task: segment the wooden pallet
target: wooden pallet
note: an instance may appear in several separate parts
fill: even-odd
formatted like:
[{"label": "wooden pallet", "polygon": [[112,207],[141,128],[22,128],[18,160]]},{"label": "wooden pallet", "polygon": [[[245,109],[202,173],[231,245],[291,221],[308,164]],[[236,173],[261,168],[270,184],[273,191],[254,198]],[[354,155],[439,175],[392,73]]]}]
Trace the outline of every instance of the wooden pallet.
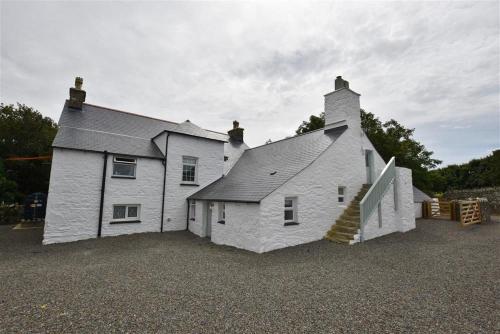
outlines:
[{"label": "wooden pallet", "polygon": [[462,226],[467,226],[480,223],[482,221],[481,217],[480,202],[478,201],[460,201],[460,222]]}]

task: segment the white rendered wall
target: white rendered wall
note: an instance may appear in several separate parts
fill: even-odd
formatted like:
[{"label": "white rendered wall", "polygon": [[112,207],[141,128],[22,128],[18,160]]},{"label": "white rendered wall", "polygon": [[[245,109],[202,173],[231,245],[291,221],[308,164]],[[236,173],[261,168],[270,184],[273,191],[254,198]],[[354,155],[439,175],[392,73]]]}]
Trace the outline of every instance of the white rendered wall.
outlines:
[{"label": "white rendered wall", "polygon": [[104,160],[103,154],[54,148],[51,169],[49,190],[45,222],[43,243],[47,244],[93,238],[97,237],[102,173]]},{"label": "white rendered wall", "polygon": [[414,209],[415,217],[416,219],[421,218],[422,218],[422,203],[420,202],[415,202],[414,205]]},{"label": "white rendered wall", "polygon": [[[186,198],[219,178],[223,175],[224,167],[224,144],[223,142],[188,136],[173,133],[169,135],[168,144],[167,175],[165,202],[164,231],[175,230],[182,230],[186,228],[187,218],[187,202]],[[198,158],[197,173],[197,184],[200,186],[182,185],[182,156],[189,156]]]},{"label": "white rendered wall", "polygon": [[232,246],[260,253],[263,251],[261,244],[261,239],[262,227],[259,220],[259,204],[245,203],[232,203],[226,202],[225,207],[225,224],[216,223],[219,219],[218,214],[218,206],[221,203],[215,203],[212,213],[212,226],[211,241],[217,244]]},{"label": "white rendered wall", "polygon": [[[108,163],[105,193],[103,207],[102,236],[113,236],[117,235],[147,232],[160,232],[161,205],[162,195],[162,184],[164,171],[162,160],[157,159],[137,158],[136,173],[136,179],[120,178],[113,178],[113,154],[108,155]],[[113,220],[113,204],[138,204],[141,206],[140,211],[140,223],[132,223],[110,224]]]},{"label": "white rendered wall", "polygon": [[227,161],[224,162],[224,174],[226,175],[239,159],[245,150],[249,148],[248,145],[243,142],[238,142],[234,141],[230,141],[224,144],[224,155],[228,157]]},{"label": "white rendered wall", "polygon": [[415,228],[415,212],[413,200],[413,194],[411,170],[404,168],[396,167],[396,181],[398,200],[397,212],[395,209],[393,187],[391,186],[384,196],[382,202],[382,226],[379,226],[378,213],[376,208],[368,219],[363,231],[363,239],[367,240],[391,233],[396,232],[405,232]]},{"label": "white rendered wall", "polygon": [[[261,201],[261,216],[262,228],[261,239],[262,243],[261,251],[267,251],[314,241],[322,239],[337,219],[343,212],[348,204],[358,192],[366,181],[366,173],[364,153],[362,149],[362,138],[359,132],[348,128],[331,147],[326,150],[316,161]],[[283,209],[285,197],[297,197],[298,205],[298,219],[299,225],[284,226]],[[338,186],[346,186],[346,195],[344,204],[338,203]]]}]

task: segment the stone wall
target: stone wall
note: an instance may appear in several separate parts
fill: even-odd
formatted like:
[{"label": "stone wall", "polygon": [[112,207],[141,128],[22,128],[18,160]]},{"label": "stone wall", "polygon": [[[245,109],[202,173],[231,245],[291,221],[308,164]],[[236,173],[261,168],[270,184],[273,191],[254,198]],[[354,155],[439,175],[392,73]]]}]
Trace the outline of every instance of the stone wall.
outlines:
[{"label": "stone wall", "polygon": [[492,212],[496,213],[500,213],[500,187],[490,187],[486,188],[471,189],[457,190],[452,190],[445,193],[443,197],[450,200],[466,199],[471,198],[487,198],[489,203],[491,207]]}]

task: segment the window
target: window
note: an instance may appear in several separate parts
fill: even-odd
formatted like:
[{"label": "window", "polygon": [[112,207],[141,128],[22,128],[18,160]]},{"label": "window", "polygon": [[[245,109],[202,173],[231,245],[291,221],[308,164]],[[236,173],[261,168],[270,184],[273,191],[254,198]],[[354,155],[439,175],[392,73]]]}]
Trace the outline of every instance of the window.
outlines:
[{"label": "window", "polygon": [[297,198],[295,197],[286,197],[284,203],[284,217],[285,225],[293,225],[298,224],[297,219]]},{"label": "window", "polygon": [[338,189],[338,202],[340,203],[344,203],[345,201],[345,188],[347,188],[343,186],[339,186]]},{"label": "window", "polygon": [[197,160],[199,159],[192,157],[183,157],[183,166],[182,177],[182,181],[185,182],[195,183],[196,181],[196,174]]},{"label": "window", "polygon": [[113,177],[130,178],[135,178],[136,174],[136,159],[132,158],[118,157],[114,157],[113,164]]},{"label": "window", "polygon": [[225,224],[225,204],[224,202],[220,202],[218,205],[218,223]]},{"label": "window", "polygon": [[136,204],[132,205],[123,205],[119,204],[121,205],[113,205],[113,222],[111,223],[124,222],[139,222],[140,214],[140,205]]},{"label": "window", "polygon": [[191,200],[189,203],[189,214],[190,220],[194,221],[196,217],[196,202],[195,200]]}]

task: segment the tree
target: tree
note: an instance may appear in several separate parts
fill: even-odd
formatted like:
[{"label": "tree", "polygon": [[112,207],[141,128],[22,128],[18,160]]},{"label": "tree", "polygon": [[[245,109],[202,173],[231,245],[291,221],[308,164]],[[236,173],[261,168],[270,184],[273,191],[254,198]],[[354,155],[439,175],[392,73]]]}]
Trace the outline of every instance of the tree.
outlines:
[{"label": "tree", "polygon": [[500,150],[496,150],[490,155],[480,159],[474,159],[465,164],[457,165],[455,164],[431,171],[431,177],[433,180],[434,190],[440,192],[444,192],[448,190],[500,186]]},{"label": "tree", "polygon": [[30,193],[38,191],[47,192],[50,172],[50,163],[42,160],[14,161],[5,160],[8,158],[15,157],[28,157],[50,155],[52,151],[51,145],[57,131],[57,125],[52,119],[45,117],[36,110],[23,104],[11,105],[6,105],[2,103],[0,106],[0,159],[4,160],[5,173],[5,177],[16,184],[19,192],[17,196],[17,200]]},{"label": "tree", "polygon": [[296,134],[302,134],[318,129],[323,128],[325,123],[325,116],[323,111],[319,116],[311,115],[308,122],[307,121],[303,121],[302,123],[296,131]]},{"label": "tree", "polygon": [[6,178],[3,162],[1,158],[0,160],[0,203],[6,202],[7,203],[12,203],[16,201],[16,198],[18,194],[17,187],[16,183],[13,181]]},{"label": "tree", "polygon": [[[408,129],[393,119],[387,122],[383,123],[373,114],[365,111],[361,108],[361,126],[377,151],[387,163],[393,155],[396,157],[397,165],[402,167],[411,168],[413,175],[413,184],[424,191],[430,192],[432,188],[431,178],[428,170],[435,167],[442,162],[432,157],[433,152],[426,150],[425,146],[416,141],[413,137],[414,129]],[[298,133],[304,133],[324,127],[324,112],[317,116],[311,116],[308,122],[303,122],[296,131]]]}]

